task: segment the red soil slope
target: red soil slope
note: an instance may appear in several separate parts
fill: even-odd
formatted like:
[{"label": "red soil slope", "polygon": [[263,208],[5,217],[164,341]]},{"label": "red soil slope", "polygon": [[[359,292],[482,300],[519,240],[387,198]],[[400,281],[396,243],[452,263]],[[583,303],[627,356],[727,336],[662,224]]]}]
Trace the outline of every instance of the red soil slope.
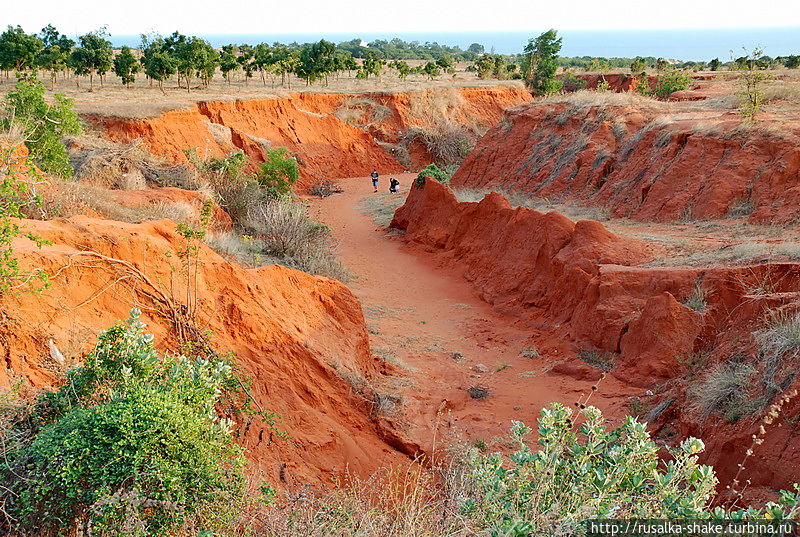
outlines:
[{"label": "red soil slope", "polygon": [[[690,356],[702,354],[708,367],[737,355],[755,357],[751,333],[762,325],[766,312],[800,307],[800,264],[782,264],[710,268],[643,268],[638,265],[652,258],[647,246],[639,241],[614,235],[596,221],[573,222],[557,213],[546,214],[524,208],[513,209],[500,194],[489,194],[479,203],[458,202],[447,187],[429,179],[421,189],[412,189],[405,204],[397,212],[391,226],[405,230],[404,240],[434,254],[440,264],[470,280],[482,298],[504,313],[522,317],[533,329],[547,330],[553,338],[572,342],[574,355],[589,352],[615,361],[612,374],[626,383],[640,387],[655,409],[659,402],[666,406],[649,419],[663,436],[701,435],[709,446],[707,460],[716,465],[722,480],[730,479],[749,444],[755,425],[747,419],[735,424],[702,419],[688,407],[686,392],[698,372],[688,365]],[[770,429],[747,476],[758,486],[787,487],[800,479],[800,439],[785,427]],[[702,312],[683,305],[698,285],[704,291],[706,303]],[[786,424],[793,423],[800,409],[794,402],[785,413]],[[768,292],[755,293],[754,289],[766,281]]]},{"label": "red soil slope", "polygon": [[702,219],[723,217],[731,210],[752,211],[748,221],[782,223],[800,219],[800,139],[796,125],[765,116],[757,129],[742,128],[736,112],[697,112],[687,108],[681,118],[669,114],[681,111],[664,108],[657,103],[633,106],[556,103],[531,103],[509,110],[501,123],[484,136],[452,179],[455,187],[497,187],[545,197],[556,197],[609,207],[616,217],[664,221],[685,218]]},{"label": "red soil slope", "polygon": [[[234,351],[240,368],[252,378],[252,395],[259,406],[282,415],[277,427],[290,435],[284,441],[258,419],[242,428],[241,442],[247,449],[253,475],[279,485],[319,481],[342,475],[347,468],[364,476],[403,457],[381,441],[370,416],[371,406],[353,387],[355,379],[381,376],[380,366],[371,355],[360,303],[342,283],[278,266],[248,269],[227,262],[205,246],[200,246],[196,293],[200,326],[213,330],[213,341],[219,352]],[[23,228],[53,242],[39,250],[30,240],[21,238],[12,243],[23,268],[34,267],[50,272],[52,286],[39,295],[11,295],[0,298],[0,388],[24,378],[36,387],[46,387],[57,381],[52,371],[61,367],[49,357],[51,340],[69,362],[78,361],[91,347],[99,331],[126,317],[133,305],[143,310],[148,329],[162,346],[174,346],[171,323],[158,313],[150,296],[163,294],[176,303],[185,303],[186,292],[177,255],[186,245],[169,220],[130,224],[76,216],[67,220],[21,221]]]},{"label": "red soil slope", "polygon": [[[244,150],[255,163],[262,162],[264,149],[271,146],[286,147],[301,160],[302,176],[298,186],[302,191],[322,179],[362,175],[374,167],[385,173],[401,172],[404,168],[380,143],[394,143],[414,125],[423,125],[429,119],[414,111],[415,102],[451,103],[454,109],[446,110],[454,119],[469,125],[475,124],[485,129],[499,120],[504,109],[530,100],[530,93],[517,88],[496,87],[394,94],[373,93],[356,95],[299,93],[280,98],[234,101],[202,102],[186,109],[171,111],[154,118],[136,119],[90,115],[84,117],[102,128],[111,140],[125,142],[141,137],[153,153],[178,162],[185,162],[184,149],[196,147],[201,155],[224,156],[235,150]],[[390,113],[366,129],[349,124],[333,114],[342,106],[361,98],[387,107]],[[426,151],[417,147],[415,151],[416,160],[430,161]]]}]

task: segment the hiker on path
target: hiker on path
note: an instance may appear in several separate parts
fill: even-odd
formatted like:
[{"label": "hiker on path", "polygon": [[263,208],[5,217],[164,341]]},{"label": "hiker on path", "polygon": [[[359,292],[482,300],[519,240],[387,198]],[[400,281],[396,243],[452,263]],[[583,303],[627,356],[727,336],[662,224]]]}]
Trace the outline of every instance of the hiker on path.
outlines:
[{"label": "hiker on path", "polygon": [[394,178],[390,178],[390,187],[389,189],[390,193],[397,193],[399,190],[399,181]]},{"label": "hiker on path", "polygon": [[376,169],[373,169],[371,176],[372,180],[372,184],[374,188],[374,192],[378,192],[378,179],[379,175]]}]

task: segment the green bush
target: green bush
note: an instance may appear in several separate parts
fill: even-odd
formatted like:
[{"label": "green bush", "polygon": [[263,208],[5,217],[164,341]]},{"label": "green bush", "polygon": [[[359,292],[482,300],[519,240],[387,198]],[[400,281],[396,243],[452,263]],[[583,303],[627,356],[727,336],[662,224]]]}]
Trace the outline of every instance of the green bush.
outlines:
[{"label": "green bush", "polygon": [[432,178],[443,184],[449,185],[450,177],[445,171],[441,169],[435,164],[430,164],[421,171],[420,171],[414,183],[416,187],[420,188],[424,186],[425,178],[428,177]]},{"label": "green bush", "polygon": [[688,88],[691,82],[691,77],[680,71],[670,71],[660,76],[653,92],[658,98],[665,99],[669,97],[673,92],[684,90]]},{"label": "green bush", "polygon": [[243,451],[232,442],[229,420],[218,417],[214,406],[235,383],[231,368],[223,359],[198,359],[170,353],[159,356],[152,336],[144,334],[138,311],[133,309],[129,320],[102,332],[96,346],[82,367],[71,370],[61,390],[43,395],[29,417],[29,441],[4,446],[6,464],[0,470],[0,477],[5,486],[0,495],[6,511],[24,533],[35,528],[56,531],[87,527],[100,534],[164,535],[213,503],[232,502],[243,492]]},{"label": "green bush", "polygon": [[3,115],[0,119],[0,125],[5,131],[13,127],[21,130],[25,138],[25,143],[33,160],[42,170],[63,177],[72,177],[73,172],[62,138],[68,135],[80,134],[81,129],[77,114],[73,109],[73,101],[60,94],[53,94],[53,104],[48,104],[44,98],[46,89],[42,83],[33,77],[24,77],[17,82],[14,88],[6,94],[3,104]]},{"label": "green bush", "polygon": [[565,406],[555,403],[542,410],[538,421],[539,449],[535,453],[524,441],[531,430],[522,423],[515,421],[510,432],[518,450],[509,456],[473,452],[471,462],[475,491],[463,504],[463,515],[472,518],[476,527],[488,529],[491,535],[510,537],[526,537],[532,535],[572,535],[580,531],[583,521],[593,518],[764,518],[779,519],[796,517],[800,509],[800,492],[782,492],[779,503],[768,503],[763,510],[750,508],[733,512],[711,507],[717,481],[713,467],[698,464],[698,456],[704,449],[703,441],[690,437],[671,451],[671,460],[663,463],[659,456],[660,447],[647,434],[646,425],[630,417],[618,428],[608,430],[600,410],[587,406],[577,417]]},{"label": "green bush", "polygon": [[[15,146],[0,146],[0,294],[9,292],[42,289],[36,285],[47,286],[48,273],[37,269],[31,273],[24,273],[20,267],[11,245],[13,239],[24,233],[16,219],[25,217],[21,209],[32,205],[37,207],[42,202],[32,191],[29,185],[20,179],[20,170],[27,169],[26,174],[33,180],[41,180],[37,171],[27,160],[18,158]],[[47,242],[32,234],[26,232],[25,236],[34,241],[41,246]]]},{"label": "green bush", "polygon": [[588,81],[585,79],[577,76],[570,71],[566,71],[561,77],[562,85],[561,89],[566,92],[574,92],[579,90],[584,89],[588,86]]},{"label": "green bush", "polygon": [[296,182],[299,177],[299,167],[296,159],[288,155],[288,150],[283,147],[267,150],[265,157],[265,161],[259,166],[259,170],[256,177],[258,182],[263,186],[275,192],[276,194],[281,195],[288,193],[292,185]]}]

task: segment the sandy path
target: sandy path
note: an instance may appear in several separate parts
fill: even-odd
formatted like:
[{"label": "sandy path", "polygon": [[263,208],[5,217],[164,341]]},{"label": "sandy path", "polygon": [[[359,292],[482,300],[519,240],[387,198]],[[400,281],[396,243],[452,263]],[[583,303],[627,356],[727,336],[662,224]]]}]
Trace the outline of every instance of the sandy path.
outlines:
[{"label": "sandy path", "polygon": [[[571,405],[590,390],[592,382],[580,372],[570,375],[575,359],[562,364],[566,346],[516,319],[499,315],[480,299],[467,281],[436,267],[432,257],[414,250],[376,225],[368,215],[358,212],[359,201],[368,196],[389,196],[381,193],[374,195],[368,178],[353,178],[340,181],[345,192],[312,203],[310,210],[313,217],[331,227],[339,243],[337,254],[356,278],[350,285],[364,307],[373,353],[387,361],[394,376],[378,387],[378,391],[397,398],[389,406],[387,414],[393,428],[401,430],[403,436],[427,451],[450,435],[490,444],[499,436],[505,435],[513,418],[533,424],[540,408],[553,400]],[[629,396],[635,393],[609,376],[591,401],[615,417],[625,412]],[[488,389],[488,396],[474,400],[467,391],[471,386]],[[541,358],[525,358],[520,352],[527,346],[534,346],[541,351]],[[402,187],[406,190],[413,180],[411,175],[399,175]],[[558,363],[561,374],[550,371]]]}]

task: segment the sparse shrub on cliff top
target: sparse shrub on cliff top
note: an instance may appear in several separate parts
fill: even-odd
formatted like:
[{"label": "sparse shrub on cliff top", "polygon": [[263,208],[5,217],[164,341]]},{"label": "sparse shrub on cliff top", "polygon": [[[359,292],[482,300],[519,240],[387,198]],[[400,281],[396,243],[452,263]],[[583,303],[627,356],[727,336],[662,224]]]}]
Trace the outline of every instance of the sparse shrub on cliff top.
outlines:
[{"label": "sparse shrub on cliff top", "polygon": [[446,185],[449,185],[450,177],[447,173],[434,164],[430,164],[421,171],[420,171],[414,184],[416,188],[420,188],[424,185],[426,176]]},{"label": "sparse shrub on cliff top", "polygon": [[129,320],[104,331],[83,366],[71,370],[62,389],[42,395],[29,417],[14,422],[0,434],[6,437],[27,428],[27,435],[15,434],[16,444],[3,444],[4,465],[0,470],[4,523],[24,533],[44,534],[76,531],[112,535],[129,535],[132,527],[137,535],[166,535],[192,516],[199,531],[210,526],[210,505],[214,504],[214,518],[225,519],[243,491],[243,451],[232,442],[229,420],[217,416],[214,405],[236,384],[230,366],[222,359],[204,359],[156,352],[152,336],[144,334],[138,311],[134,310]]},{"label": "sparse shrub on cliff top", "polygon": [[[653,90],[653,94],[662,99],[667,99],[673,92],[684,90],[688,88],[691,82],[691,78],[681,71],[673,70],[659,76],[657,84]],[[644,88],[648,85],[646,79],[640,84]]]},{"label": "sparse shrub on cliff top", "polygon": [[764,71],[765,67],[762,62],[759,62],[763,55],[763,50],[758,47],[751,51],[745,50],[746,54],[744,57],[738,59],[735,63],[740,71],[740,75],[739,79],[741,88],[738,94],[741,99],[739,107],[740,115],[747,120],[752,122],[756,121],[759,111],[760,113],[763,96],[763,91],[762,87],[764,82],[769,79],[769,75]]},{"label": "sparse shrub on cliff top", "polygon": [[73,109],[73,101],[60,94],[53,94],[53,104],[49,104],[44,100],[45,86],[33,76],[20,78],[12,90],[6,94],[0,119],[0,126],[4,131],[14,126],[22,131],[26,146],[34,162],[46,172],[64,177],[71,177],[73,173],[65,146],[62,142],[63,136],[79,134],[81,130],[77,115]]}]

